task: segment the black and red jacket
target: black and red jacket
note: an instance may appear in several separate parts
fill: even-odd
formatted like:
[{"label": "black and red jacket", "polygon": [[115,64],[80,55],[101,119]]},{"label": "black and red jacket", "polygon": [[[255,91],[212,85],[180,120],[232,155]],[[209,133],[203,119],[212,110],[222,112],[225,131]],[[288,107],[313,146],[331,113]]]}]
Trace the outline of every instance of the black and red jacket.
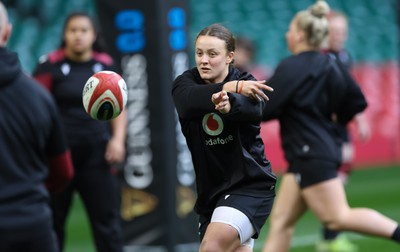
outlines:
[{"label": "black and red jacket", "polygon": [[68,59],[65,54],[63,47],[42,57],[39,64],[36,68],[33,73],[34,78],[50,91],[54,98],[58,106],[65,128],[69,144],[91,143],[102,141],[107,141],[110,137],[110,127],[109,122],[103,121],[98,121],[93,119],[85,112],[82,101],[82,94],[83,88],[86,82],[94,73],[104,70],[114,70],[113,60],[108,54],[95,52],[94,51],[92,59],[85,62],[78,62]]}]

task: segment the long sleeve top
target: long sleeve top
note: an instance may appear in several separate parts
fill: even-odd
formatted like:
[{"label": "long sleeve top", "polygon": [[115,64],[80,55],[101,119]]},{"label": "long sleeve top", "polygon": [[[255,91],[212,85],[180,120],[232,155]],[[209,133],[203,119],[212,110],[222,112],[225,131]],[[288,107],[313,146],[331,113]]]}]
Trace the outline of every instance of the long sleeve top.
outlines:
[{"label": "long sleeve top", "polygon": [[274,93],[267,93],[270,99],[264,110],[263,121],[278,119],[280,123],[282,144],[286,158],[289,162],[297,158],[319,158],[336,162],[341,162],[340,146],[341,142],[337,128],[336,123],[346,124],[358,113],[366,109],[367,103],[362,91],[343,66],[330,57],[319,52],[310,51],[301,53],[297,55],[288,57],[279,64],[274,74],[266,84],[274,88]]},{"label": "long sleeve top", "polygon": [[196,176],[198,198],[195,207],[196,212],[200,214],[212,211],[215,207],[216,202],[223,194],[243,194],[258,197],[274,194],[274,189],[276,178],[271,170],[271,166],[264,153],[264,145],[260,135],[260,124],[265,103],[254,101],[242,95],[234,93],[228,93],[232,108],[228,114],[222,114],[215,110],[215,106],[211,100],[212,94],[221,91],[224,84],[232,80],[255,80],[250,74],[244,74],[234,68],[230,68],[228,76],[222,83],[206,84],[201,78],[196,68],[192,68],[176,78],[173,84],[172,95],[178,113],[181,126],[188,146],[191,152]]}]

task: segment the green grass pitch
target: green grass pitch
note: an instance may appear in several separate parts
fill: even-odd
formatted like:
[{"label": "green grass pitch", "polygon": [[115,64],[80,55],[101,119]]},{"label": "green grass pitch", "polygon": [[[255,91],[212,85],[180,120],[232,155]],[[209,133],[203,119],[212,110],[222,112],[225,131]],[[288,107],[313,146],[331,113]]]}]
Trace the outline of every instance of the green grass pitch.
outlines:
[{"label": "green grass pitch", "polygon": [[[400,222],[400,166],[388,166],[386,167],[374,167],[366,169],[355,170],[351,175],[348,185],[346,187],[349,203],[353,207],[370,207]],[[87,219],[86,214],[78,197],[76,197],[67,228],[66,252],[95,252]],[[319,223],[309,211],[302,218],[296,227],[295,235],[292,240],[292,245],[291,252],[314,252],[314,243],[320,239],[320,231],[321,227]],[[396,252],[400,251],[400,245],[388,240],[347,232],[348,237],[358,246],[360,252],[374,252],[378,251],[387,252]],[[268,220],[262,231],[260,238],[255,242],[254,252],[260,252],[267,235],[268,227]]]}]

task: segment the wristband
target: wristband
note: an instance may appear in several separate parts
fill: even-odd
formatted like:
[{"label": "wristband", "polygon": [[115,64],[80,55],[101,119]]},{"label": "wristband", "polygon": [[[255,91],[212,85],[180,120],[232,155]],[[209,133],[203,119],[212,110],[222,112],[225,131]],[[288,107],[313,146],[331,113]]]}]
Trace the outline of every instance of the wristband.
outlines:
[{"label": "wristband", "polygon": [[242,89],[244,84],[244,80],[242,80],[240,84],[241,84],[239,89],[237,93],[240,94],[241,94]]},{"label": "wristband", "polygon": [[240,81],[239,79],[236,84],[236,93],[238,93],[238,85]]}]

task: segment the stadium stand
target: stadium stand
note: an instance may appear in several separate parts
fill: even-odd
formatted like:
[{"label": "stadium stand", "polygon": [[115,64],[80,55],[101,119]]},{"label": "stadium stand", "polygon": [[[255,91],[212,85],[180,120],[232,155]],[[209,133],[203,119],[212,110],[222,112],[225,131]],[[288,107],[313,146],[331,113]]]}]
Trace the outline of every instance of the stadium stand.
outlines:
[{"label": "stadium stand", "polygon": [[13,34],[9,44],[9,48],[16,51],[20,54],[21,62],[23,69],[28,72],[31,72],[36,64],[39,57],[44,54],[55,49],[60,41],[62,26],[63,21],[68,14],[73,11],[86,11],[90,13],[95,13],[95,6],[93,0],[71,0],[67,1],[59,0],[13,0],[15,1],[5,0],[4,3],[8,10],[11,21],[13,25]]},{"label": "stadium stand", "polygon": [[[194,32],[211,23],[222,23],[230,28],[235,34],[239,34],[253,38],[257,43],[260,51],[257,59],[258,63],[274,67],[280,59],[288,55],[286,48],[285,35],[291,17],[297,10],[305,8],[311,4],[312,0],[285,1],[277,0],[261,1],[263,0],[243,1],[235,0],[228,3],[216,0],[207,0],[199,2],[192,0],[190,4],[191,14],[191,36],[195,36]],[[329,4],[334,9],[341,10],[349,16],[350,27],[351,31],[347,47],[356,61],[369,61],[378,62],[397,59],[398,55],[398,43],[395,7],[396,1],[392,0],[383,3],[376,0],[355,0],[351,1],[341,0],[329,0]]]},{"label": "stadium stand", "polygon": [[[227,2],[216,0],[190,0],[189,5],[191,10],[190,19],[190,36],[194,38],[196,32],[211,23],[221,23],[227,26],[236,34],[250,37],[256,41],[259,52],[256,59],[259,64],[274,67],[284,57],[289,54],[286,48],[285,35],[290,19],[297,10],[310,5],[314,0],[283,1],[279,0],[254,0],[250,1],[234,0]],[[27,71],[31,71],[38,57],[56,47],[59,39],[59,28],[67,14],[73,11],[84,10],[95,14],[95,0],[71,0],[67,1],[59,0],[9,0],[3,1],[9,10],[11,19],[14,25],[14,35],[10,42],[10,48],[19,51],[23,60],[22,64]],[[350,26],[351,31],[347,46],[356,62],[372,61],[379,62],[393,60],[399,55],[398,40],[396,19],[395,0],[388,0],[384,4],[378,0],[329,0],[329,4],[335,9],[341,10],[349,16]]]}]

